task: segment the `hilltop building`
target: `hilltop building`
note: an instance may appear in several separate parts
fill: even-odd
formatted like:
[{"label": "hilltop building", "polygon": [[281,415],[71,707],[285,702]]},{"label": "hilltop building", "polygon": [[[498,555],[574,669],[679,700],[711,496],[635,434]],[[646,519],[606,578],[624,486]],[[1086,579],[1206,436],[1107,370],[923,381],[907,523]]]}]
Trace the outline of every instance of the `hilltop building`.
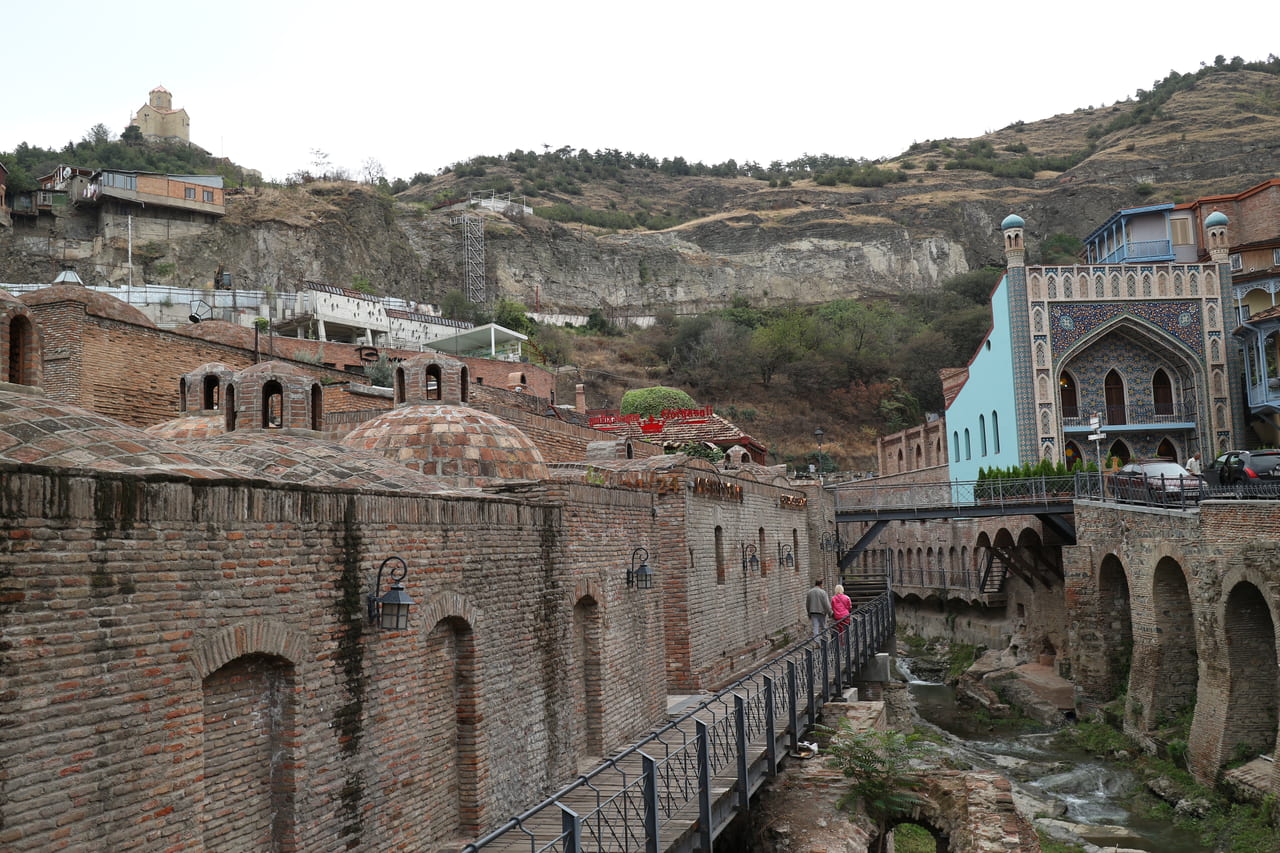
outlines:
[{"label": "hilltop building", "polygon": [[165,141],[190,143],[190,121],[186,110],[181,108],[175,110],[172,106],[172,94],[162,86],[156,86],[149,94],[148,103],[143,105],[135,114],[129,124],[138,127],[144,138]]}]

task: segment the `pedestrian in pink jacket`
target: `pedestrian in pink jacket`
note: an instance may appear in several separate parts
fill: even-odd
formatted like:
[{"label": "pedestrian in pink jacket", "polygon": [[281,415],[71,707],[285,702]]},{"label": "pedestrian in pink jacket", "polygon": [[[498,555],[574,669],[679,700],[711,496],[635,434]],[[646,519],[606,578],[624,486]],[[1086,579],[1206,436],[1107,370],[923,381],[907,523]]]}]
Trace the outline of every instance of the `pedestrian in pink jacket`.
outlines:
[{"label": "pedestrian in pink jacket", "polygon": [[837,631],[842,635],[850,621],[850,615],[852,608],[851,599],[845,594],[843,585],[837,585],[831,600],[832,614],[836,624]]}]

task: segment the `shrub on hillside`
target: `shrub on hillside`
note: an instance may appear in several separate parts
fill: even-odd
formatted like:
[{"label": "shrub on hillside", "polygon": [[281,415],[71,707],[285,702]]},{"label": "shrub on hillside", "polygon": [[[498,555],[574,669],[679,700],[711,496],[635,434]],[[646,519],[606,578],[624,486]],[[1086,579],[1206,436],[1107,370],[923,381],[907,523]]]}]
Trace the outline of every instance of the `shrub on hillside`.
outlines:
[{"label": "shrub on hillside", "polygon": [[636,414],[647,417],[654,417],[660,415],[662,411],[669,409],[690,409],[697,408],[697,404],[689,394],[682,390],[665,386],[655,386],[650,388],[636,389],[625,392],[622,398],[620,410],[622,414]]}]

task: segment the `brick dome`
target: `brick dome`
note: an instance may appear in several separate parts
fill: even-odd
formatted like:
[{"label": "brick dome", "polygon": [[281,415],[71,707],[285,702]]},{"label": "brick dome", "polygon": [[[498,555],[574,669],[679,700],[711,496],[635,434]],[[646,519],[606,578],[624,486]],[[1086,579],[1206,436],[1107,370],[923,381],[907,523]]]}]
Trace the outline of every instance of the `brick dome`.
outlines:
[{"label": "brick dome", "polygon": [[69,301],[83,303],[87,314],[151,328],[155,328],[154,323],[139,310],[111,295],[77,285],[54,285],[23,294],[21,300],[25,305],[34,306]]},{"label": "brick dome", "polygon": [[224,413],[216,412],[212,414],[201,414],[185,415],[175,419],[143,428],[148,435],[168,440],[180,440],[218,436],[226,433],[226,419]]},{"label": "brick dome", "polygon": [[456,487],[496,485],[508,480],[547,479],[548,469],[539,450],[518,428],[493,415],[463,406],[441,403],[402,406],[362,424],[341,439],[344,446],[378,452],[402,464]]},{"label": "brick dome", "polygon": [[35,394],[0,390],[0,460],[11,462],[63,468],[81,468],[101,471],[173,473],[196,478],[244,477],[247,472],[214,462],[171,443],[98,414]]},{"label": "brick dome", "polygon": [[445,491],[444,487],[436,480],[389,460],[382,454],[346,447],[336,442],[280,432],[260,431],[237,431],[206,439],[192,438],[190,446],[198,449],[203,455],[225,464],[254,471],[257,475],[280,481],[330,487],[337,486],[418,493]]}]

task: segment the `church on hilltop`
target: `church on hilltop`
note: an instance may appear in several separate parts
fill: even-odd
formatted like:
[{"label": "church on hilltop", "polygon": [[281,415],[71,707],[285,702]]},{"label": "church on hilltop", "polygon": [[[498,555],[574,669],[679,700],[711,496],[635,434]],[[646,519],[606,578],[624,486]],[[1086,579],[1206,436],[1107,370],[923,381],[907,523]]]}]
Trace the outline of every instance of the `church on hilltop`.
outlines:
[{"label": "church on hilltop", "polygon": [[172,94],[162,86],[158,86],[150,91],[148,103],[142,106],[131,119],[130,124],[139,128],[145,139],[164,141],[190,143],[190,121],[186,109],[172,109]]}]

